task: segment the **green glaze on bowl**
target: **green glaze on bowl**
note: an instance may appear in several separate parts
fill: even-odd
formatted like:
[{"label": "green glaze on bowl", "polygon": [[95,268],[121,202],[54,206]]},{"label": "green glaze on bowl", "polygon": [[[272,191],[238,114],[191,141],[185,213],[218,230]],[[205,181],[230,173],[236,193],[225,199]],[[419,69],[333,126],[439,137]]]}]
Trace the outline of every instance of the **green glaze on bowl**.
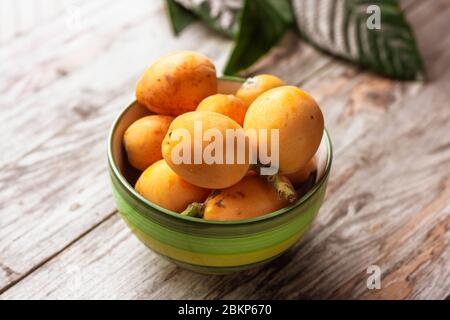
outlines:
[{"label": "green glaze on bowl", "polygon": [[[237,221],[223,221],[205,220],[181,215],[158,206],[145,199],[133,189],[133,185],[139,173],[128,165],[122,143],[123,134],[127,127],[138,118],[150,114],[145,107],[135,101],[119,115],[114,123],[109,137],[108,152],[108,161],[114,199],[121,216],[134,234],[147,246],[156,252],[184,268],[203,273],[220,274],[239,271],[263,264],[277,257],[298,241],[310,227],[322,203],[332,160],[332,151],[330,139],[326,130],[316,156],[318,167],[317,177],[313,187],[295,203],[290,206],[260,217]],[[235,93],[241,82],[232,80],[219,80],[219,93]]]}]

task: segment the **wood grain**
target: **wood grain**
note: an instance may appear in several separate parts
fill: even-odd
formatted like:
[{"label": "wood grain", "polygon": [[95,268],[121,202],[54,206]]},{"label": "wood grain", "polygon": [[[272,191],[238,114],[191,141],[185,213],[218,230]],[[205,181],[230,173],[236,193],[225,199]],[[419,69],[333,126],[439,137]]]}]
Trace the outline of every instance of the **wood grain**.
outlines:
[{"label": "wood grain", "polygon": [[[0,53],[10,64],[0,66],[0,114],[6,121],[5,138],[0,142],[4,151],[0,164],[0,298],[136,298],[143,299],[166,298],[208,299],[229,298],[373,298],[419,299],[446,298],[450,293],[450,171],[450,110],[447,106],[450,96],[450,41],[446,28],[450,14],[448,2],[438,0],[432,5],[410,0],[405,6],[414,25],[429,71],[430,83],[402,83],[379,77],[319,53],[289,34],[283,39],[283,43],[250,71],[275,73],[290,83],[299,84],[314,95],[322,107],[335,146],[335,160],[326,200],[312,229],[303,240],[282,257],[262,268],[230,276],[204,276],[185,271],[160,258],[137,241],[115,213],[106,172],[105,145],[107,131],[116,113],[132,99],[134,81],[148,62],[165,52],[183,48],[199,50],[213,58],[221,69],[231,43],[195,24],[175,41],[172,37],[160,2],[137,1],[133,9],[119,1],[105,9],[88,28],[58,32],[65,22],[61,19],[43,25],[36,34],[22,36]],[[382,289],[371,291],[366,288],[366,269],[373,263],[382,268]],[[41,48],[36,41],[54,35],[52,46]],[[102,2],[86,4],[85,12],[94,11]],[[109,18],[126,9],[128,13],[115,20]],[[26,53],[31,49],[37,52],[34,57]],[[36,70],[32,76],[26,70]]]},{"label": "wood grain", "polygon": [[[46,24],[60,14],[63,14],[67,10],[69,6],[58,0],[35,0],[31,2],[24,0],[4,0],[0,2],[0,44],[4,45],[4,44],[23,36],[27,33],[33,31],[34,29]],[[74,2],[73,5],[80,5],[81,1]]]},{"label": "wood grain", "polygon": [[[147,2],[143,1],[128,17],[133,23],[118,19],[110,28],[107,38],[114,37],[114,42],[105,46],[104,40],[95,43],[94,47],[84,47],[94,43],[84,31],[72,36],[69,45],[65,36],[61,36],[59,45],[77,48],[66,55],[66,51],[45,51],[45,61],[52,61],[51,65],[41,65],[42,61],[37,59],[33,68],[39,78],[47,74],[54,75],[49,78],[41,79],[19,94],[11,97],[17,101],[15,108],[0,108],[7,122],[3,142],[3,165],[0,174],[0,186],[3,191],[0,196],[1,211],[0,256],[1,265],[0,280],[0,291],[6,289],[59,252],[85,232],[113,213],[114,205],[111,199],[106,163],[106,139],[109,128],[116,114],[133,99],[133,86],[139,75],[148,63],[163,53],[179,49],[190,49],[202,51],[216,61],[219,69],[224,63],[230,42],[217,37],[200,26],[195,26],[176,41],[166,41],[172,37],[160,3],[146,14]],[[312,75],[314,68],[320,69],[323,64],[313,62],[322,60],[323,55],[315,54],[312,48],[306,47],[299,52],[295,51],[279,53],[288,60],[295,55],[298,68],[304,58],[311,62],[307,73]],[[18,86],[27,81],[27,76],[12,67],[3,79],[13,81],[12,87]],[[146,31],[165,25],[149,42],[142,41],[148,36]],[[305,74],[292,75],[294,84],[308,78]],[[123,59],[127,61],[120,69],[110,67]],[[204,43],[197,47],[194,39],[204,39]],[[2,96],[1,102],[7,107],[8,97]],[[112,11],[116,13],[124,9],[122,4]],[[33,106],[45,105],[45,112]],[[96,23],[105,23],[100,16]],[[157,52],[152,51],[155,46],[160,47]],[[134,15],[140,17],[145,13],[140,22]],[[28,57],[18,55],[17,60]],[[292,33],[287,39],[294,40]],[[63,74],[54,70],[64,70]],[[296,67],[293,61],[290,67]],[[147,15],[153,19],[145,19]],[[89,61],[89,67],[84,66]]]},{"label": "wood grain", "polygon": [[[450,172],[445,177],[441,175],[450,164],[450,138],[447,134],[450,111],[447,107],[440,113],[429,112],[421,106],[432,98],[435,106],[445,106],[449,96],[450,72],[440,83],[417,96],[406,99],[399,109],[388,112],[386,121],[375,127],[337,159],[333,180],[337,181],[348,166],[358,167],[350,177],[340,181],[340,187],[331,192],[314,227],[305,239],[286,255],[265,267],[242,274],[223,277],[203,276],[184,271],[157,257],[129,235],[123,223],[115,216],[102,225],[37,272],[5,293],[4,298],[52,298],[56,297],[75,298],[239,298],[342,298],[355,297],[412,298],[446,298],[450,284],[433,278],[448,279],[450,211]],[[365,288],[366,269],[369,264],[377,264],[383,269],[383,289],[372,293]],[[406,116],[416,115],[421,121],[402,125]],[[445,136],[438,147],[429,143],[434,137]],[[411,164],[405,168],[398,167],[397,158]],[[414,281],[426,275],[427,282]],[[434,130],[427,130],[432,122]],[[107,239],[98,244],[97,239]],[[73,270],[68,277],[67,270]]]}]

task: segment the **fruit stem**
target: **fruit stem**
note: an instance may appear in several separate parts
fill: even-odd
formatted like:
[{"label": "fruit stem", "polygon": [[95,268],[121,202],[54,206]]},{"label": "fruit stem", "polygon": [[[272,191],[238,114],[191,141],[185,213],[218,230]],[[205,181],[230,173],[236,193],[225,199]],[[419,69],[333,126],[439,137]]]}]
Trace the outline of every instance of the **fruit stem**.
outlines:
[{"label": "fruit stem", "polygon": [[296,201],[297,199],[297,194],[293,186],[289,180],[289,179],[284,176],[278,174],[274,174],[276,175],[267,176],[267,181],[272,184],[278,193],[281,199],[287,200],[288,202],[292,203]]},{"label": "fruit stem", "polygon": [[196,202],[189,204],[185,210],[180,213],[181,215],[193,217],[200,217],[202,214],[203,209],[204,205],[203,203],[199,203]]},{"label": "fruit stem", "polygon": [[288,202],[292,203],[296,201],[298,197],[298,195],[289,179],[284,176],[279,174],[264,176],[261,173],[261,164],[253,164],[249,169],[256,172],[260,176],[265,178],[275,188],[279,195],[281,199],[287,200]]}]

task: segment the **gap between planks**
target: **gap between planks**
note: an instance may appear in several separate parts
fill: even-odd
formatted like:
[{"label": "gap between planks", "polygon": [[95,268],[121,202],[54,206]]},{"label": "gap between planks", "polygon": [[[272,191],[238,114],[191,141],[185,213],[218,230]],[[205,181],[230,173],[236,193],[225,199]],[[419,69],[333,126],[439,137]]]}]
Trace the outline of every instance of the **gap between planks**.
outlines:
[{"label": "gap between planks", "polygon": [[[58,250],[53,254],[43,260],[25,272],[16,279],[2,288],[0,288],[0,295],[2,294],[26,278],[41,267],[50,262],[66,250],[83,238],[88,234],[104,223],[106,223],[118,211],[114,211],[103,218],[87,230],[83,232],[70,242],[62,248]],[[23,157],[37,149],[42,146],[46,142],[43,142],[25,154]],[[326,73],[327,69],[322,67],[318,71],[318,73]],[[67,128],[65,128],[53,135],[56,136],[67,130]],[[116,96],[118,97],[113,97],[110,102],[113,101],[121,95]],[[306,83],[309,81],[305,80],[300,83]]]},{"label": "gap between planks", "polygon": [[[99,222],[89,229],[84,232],[79,236],[73,240],[62,249],[56,252],[47,259],[43,261],[38,265],[35,266],[25,274],[16,281],[13,283],[7,286],[7,288],[0,292],[1,293],[5,292],[8,289],[25,278],[36,270],[43,265],[47,263],[53,259],[65,250],[81,239],[89,233],[95,229],[103,223],[108,220],[113,216],[114,216],[115,212],[114,212],[112,213],[111,213],[105,218]],[[328,66],[334,63],[330,61],[317,70],[318,73],[320,73],[324,70],[326,70]],[[309,77],[308,77],[299,83],[304,83],[308,81]]]},{"label": "gap between planks", "polygon": [[6,292],[11,288],[26,278],[34,272],[43,266],[50,262],[66,250],[73,246],[77,242],[109,220],[117,214],[117,209],[109,214],[103,219],[86,230],[64,246],[64,247],[59,250],[55,251],[55,253],[51,255],[47,258],[43,260],[24,273],[16,279],[2,288],[0,288],[0,296]]},{"label": "gap between planks", "polygon": [[[17,158],[12,160],[13,161],[8,162],[8,164],[13,163],[22,159],[28,155],[32,154],[35,151],[39,149],[49,141],[52,141],[52,139],[62,133],[67,132],[67,130],[68,130],[74,126],[73,122],[71,122],[71,123],[65,126],[58,131],[59,130],[52,132],[54,133],[50,135],[50,138],[46,137],[46,139],[41,141],[33,147],[31,151],[24,154],[23,154]],[[106,100],[106,102],[102,100],[102,104],[104,104],[108,102],[110,100]],[[119,92],[118,91],[117,96],[119,96],[123,93]],[[60,80],[55,81],[60,83]]]}]

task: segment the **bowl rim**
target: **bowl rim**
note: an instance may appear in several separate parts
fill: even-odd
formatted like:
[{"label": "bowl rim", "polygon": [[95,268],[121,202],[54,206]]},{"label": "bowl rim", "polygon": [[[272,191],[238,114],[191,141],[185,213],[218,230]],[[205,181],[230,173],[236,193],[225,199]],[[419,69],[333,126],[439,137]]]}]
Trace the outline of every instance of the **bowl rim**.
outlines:
[{"label": "bowl rim", "polygon": [[[175,218],[188,222],[211,225],[238,225],[247,224],[269,220],[277,217],[294,209],[303,205],[320,190],[322,186],[326,181],[330,173],[333,157],[333,150],[330,136],[326,128],[324,130],[325,144],[326,142],[327,161],[324,172],[317,183],[304,195],[294,203],[278,210],[261,216],[247,219],[226,221],[218,220],[207,220],[195,217],[185,216],[173,211],[164,208],[146,199],[135,190],[122,174],[119,169],[113,156],[113,137],[120,121],[129,109],[133,107],[136,101],[134,101],[119,113],[114,121],[108,136],[108,143],[107,154],[109,167],[118,181],[128,192],[131,196],[151,209],[155,210],[159,213],[167,214]],[[237,80],[225,79],[220,79],[227,81],[235,81]]]}]

